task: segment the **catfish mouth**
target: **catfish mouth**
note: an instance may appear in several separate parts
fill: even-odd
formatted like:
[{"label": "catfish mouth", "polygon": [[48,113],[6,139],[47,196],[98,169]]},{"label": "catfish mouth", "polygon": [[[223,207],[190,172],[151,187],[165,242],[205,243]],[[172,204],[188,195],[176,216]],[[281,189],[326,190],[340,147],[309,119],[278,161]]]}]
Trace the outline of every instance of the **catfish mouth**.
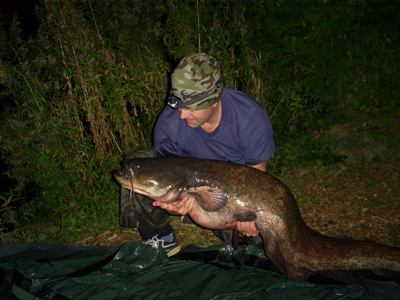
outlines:
[{"label": "catfish mouth", "polygon": [[132,192],[134,192],[147,197],[156,200],[154,199],[158,199],[162,197],[163,196],[159,197],[158,197],[153,194],[151,194],[144,190],[139,188],[125,187],[127,188]]},{"label": "catfish mouth", "polygon": [[124,168],[124,170],[122,171],[113,171],[112,174],[115,179],[121,186],[122,187],[128,189],[132,192],[137,192],[135,191],[134,182],[133,170],[129,169],[129,170],[131,174],[128,175]]},{"label": "catfish mouth", "polygon": [[132,169],[128,169],[128,170],[119,171],[115,171],[113,172],[113,176],[117,182],[121,185],[121,187],[129,190],[132,192],[145,196],[152,199],[159,199],[164,197],[166,193],[162,193],[161,191],[157,193],[153,193],[149,192],[150,187],[147,189],[139,184],[138,180],[135,180],[135,178],[134,173]]}]

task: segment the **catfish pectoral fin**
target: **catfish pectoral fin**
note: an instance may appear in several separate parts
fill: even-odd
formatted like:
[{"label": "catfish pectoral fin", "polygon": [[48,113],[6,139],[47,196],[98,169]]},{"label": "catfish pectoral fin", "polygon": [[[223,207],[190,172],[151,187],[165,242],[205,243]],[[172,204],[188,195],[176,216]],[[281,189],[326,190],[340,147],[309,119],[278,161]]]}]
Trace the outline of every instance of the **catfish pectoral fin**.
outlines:
[{"label": "catfish pectoral fin", "polygon": [[194,196],[199,204],[204,210],[209,211],[217,211],[226,205],[228,198],[228,194],[225,190],[217,188],[206,186],[201,186],[199,187],[193,187],[188,189],[188,193]]}]

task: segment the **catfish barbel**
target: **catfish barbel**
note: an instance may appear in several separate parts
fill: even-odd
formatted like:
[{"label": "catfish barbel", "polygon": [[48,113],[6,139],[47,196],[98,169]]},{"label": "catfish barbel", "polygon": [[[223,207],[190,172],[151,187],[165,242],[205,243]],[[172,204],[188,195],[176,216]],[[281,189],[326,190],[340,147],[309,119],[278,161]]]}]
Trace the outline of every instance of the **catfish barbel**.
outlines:
[{"label": "catfish barbel", "polygon": [[400,249],[366,241],[345,240],[329,237],[319,233],[305,224],[294,197],[286,185],[274,176],[251,167],[220,161],[179,158],[135,158],[124,160],[122,172],[114,172],[114,177],[122,187],[158,201],[178,201],[187,195],[195,198],[195,204],[189,214],[193,221],[206,228],[223,230],[230,229],[235,230],[237,222],[254,221],[264,243],[264,249],[267,256],[278,269],[292,279],[303,279],[317,271],[325,271],[386,270],[400,272]]}]

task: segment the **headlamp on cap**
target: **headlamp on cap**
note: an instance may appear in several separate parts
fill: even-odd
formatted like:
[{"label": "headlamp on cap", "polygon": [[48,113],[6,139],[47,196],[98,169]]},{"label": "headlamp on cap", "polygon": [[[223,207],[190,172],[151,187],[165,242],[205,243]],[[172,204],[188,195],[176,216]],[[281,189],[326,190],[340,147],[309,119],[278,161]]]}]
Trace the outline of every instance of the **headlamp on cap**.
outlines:
[{"label": "headlamp on cap", "polygon": [[178,109],[182,107],[183,101],[182,99],[172,94],[168,98],[167,103],[170,107],[174,109]]}]

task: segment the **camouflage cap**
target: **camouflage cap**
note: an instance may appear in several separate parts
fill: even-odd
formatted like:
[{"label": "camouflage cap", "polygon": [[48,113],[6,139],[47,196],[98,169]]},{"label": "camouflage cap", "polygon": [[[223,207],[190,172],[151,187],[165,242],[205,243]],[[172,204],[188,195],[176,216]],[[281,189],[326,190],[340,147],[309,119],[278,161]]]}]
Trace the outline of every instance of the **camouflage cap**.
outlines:
[{"label": "camouflage cap", "polygon": [[207,108],[215,102],[219,100],[223,89],[222,75],[220,66],[216,60],[203,52],[198,54],[194,54],[183,58],[173,72],[171,78],[171,83],[172,87],[171,92],[171,96],[180,100],[179,107],[195,110]]}]

